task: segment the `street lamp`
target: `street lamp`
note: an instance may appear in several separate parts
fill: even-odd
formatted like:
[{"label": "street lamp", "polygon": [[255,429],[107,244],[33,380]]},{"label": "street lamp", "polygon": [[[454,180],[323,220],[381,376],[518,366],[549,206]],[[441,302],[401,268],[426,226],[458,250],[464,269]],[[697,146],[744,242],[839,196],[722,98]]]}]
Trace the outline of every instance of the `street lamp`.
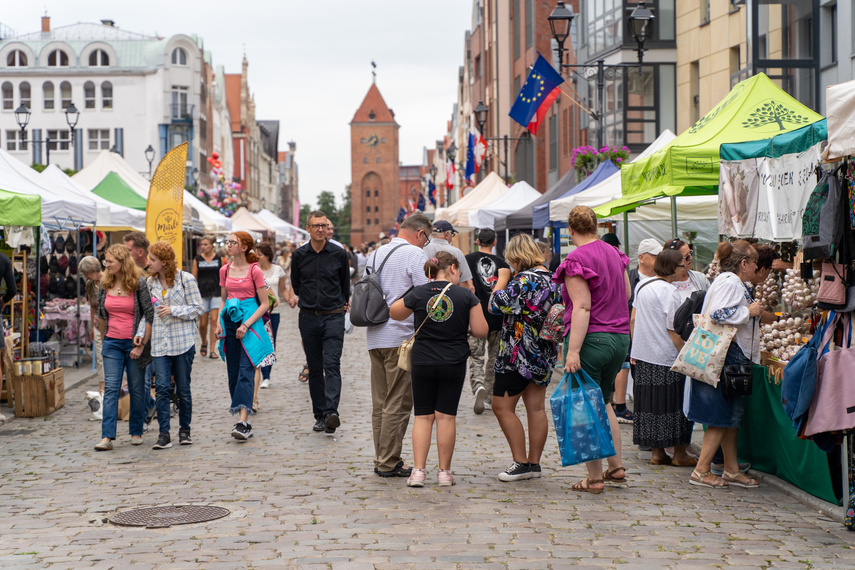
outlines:
[{"label": "street lamp", "polygon": [[640,74],[643,61],[643,44],[650,32],[649,28],[655,18],[651,11],[647,8],[644,1],[640,1],[629,17],[628,20],[632,34],[638,45],[638,64],[621,64],[605,65],[603,59],[598,59],[595,65],[579,64],[564,64],[564,43],[569,36],[572,23],[576,16],[573,12],[571,7],[566,6],[563,1],[558,1],[554,9],[548,18],[553,37],[558,45],[558,59],[560,68],[593,68],[597,70],[597,111],[590,114],[597,122],[597,129],[598,149],[604,145],[604,122],[602,117],[605,107],[605,73],[606,69],[617,71],[629,68],[637,68]]},{"label": "street lamp", "polygon": [[198,193],[199,179],[200,177],[198,168],[194,167],[192,171],[192,177],[194,185],[194,195],[198,197]]},{"label": "street lamp", "polygon": [[[508,160],[509,142],[522,140],[521,138],[505,135],[501,137],[484,137],[485,140],[491,141],[504,142],[504,163],[505,171],[504,180],[507,185],[509,182],[509,164]],[[475,117],[479,127],[479,131],[483,134],[489,108],[480,100],[474,111]],[[563,4],[561,1],[559,4]]]},{"label": "street lamp", "polygon": [[[46,144],[46,162],[49,166],[50,145],[51,141],[50,137],[46,137],[45,140],[33,141],[26,140],[26,135],[25,131],[31,117],[31,113],[28,107],[22,103],[14,112],[16,122],[20,128],[21,132],[21,144]],[[74,145],[74,130],[79,120],[80,114],[72,102],[69,105],[66,109],[65,114],[66,120],[70,130],[70,143],[73,148]]]},{"label": "street lamp", "polygon": [[152,163],[155,155],[155,151],[151,145],[148,145],[144,152],[147,161],[149,165],[149,177],[151,180],[152,174]]}]

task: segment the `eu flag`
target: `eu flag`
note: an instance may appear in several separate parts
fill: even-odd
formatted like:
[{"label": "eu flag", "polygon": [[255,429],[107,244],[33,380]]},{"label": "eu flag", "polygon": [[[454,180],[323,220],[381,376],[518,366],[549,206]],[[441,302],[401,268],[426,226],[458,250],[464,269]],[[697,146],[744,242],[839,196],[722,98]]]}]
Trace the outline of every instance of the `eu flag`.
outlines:
[{"label": "eu flag", "polygon": [[471,183],[474,182],[475,168],[475,139],[474,134],[470,131],[468,139],[467,150],[467,160],[465,168],[465,179]]},{"label": "eu flag", "polygon": [[436,198],[436,188],[433,181],[428,181],[428,197],[432,205],[432,206],[436,207],[437,203]]},{"label": "eu flag", "polygon": [[536,135],[540,124],[548,109],[561,92],[559,86],[565,81],[560,75],[547,61],[542,55],[538,54],[538,58],[520,91],[510,111],[509,116],[529,130],[532,134]]}]

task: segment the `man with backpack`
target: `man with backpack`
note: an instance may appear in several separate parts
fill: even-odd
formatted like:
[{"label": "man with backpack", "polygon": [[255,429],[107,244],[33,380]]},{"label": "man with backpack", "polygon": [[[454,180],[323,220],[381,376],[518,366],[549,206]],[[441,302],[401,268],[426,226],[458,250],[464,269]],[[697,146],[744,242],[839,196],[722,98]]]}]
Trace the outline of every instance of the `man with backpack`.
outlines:
[{"label": "man with backpack", "polygon": [[[373,272],[378,278],[386,306],[384,315],[358,315],[382,322],[367,327],[366,337],[371,366],[372,420],[374,447],[374,470],[380,477],[409,477],[411,469],[406,467],[401,457],[403,439],[406,432],[413,403],[410,374],[397,366],[398,358],[397,350],[403,342],[414,335],[413,317],[403,321],[388,320],[388,307],[413,287],[427,283],[424,267],[428,257],[421,249],[430,242],[431,221],[421,213],[413,213],[400,224],[398,235],[387,244],[374,251],[367,259],[365,270],[366,276],[357,284],[354,295],[354,306],[351,317],[355,324],[360,324],[353,311],[357,309],[360,287]],[[376,286],[377,278],[365,287]]]}]

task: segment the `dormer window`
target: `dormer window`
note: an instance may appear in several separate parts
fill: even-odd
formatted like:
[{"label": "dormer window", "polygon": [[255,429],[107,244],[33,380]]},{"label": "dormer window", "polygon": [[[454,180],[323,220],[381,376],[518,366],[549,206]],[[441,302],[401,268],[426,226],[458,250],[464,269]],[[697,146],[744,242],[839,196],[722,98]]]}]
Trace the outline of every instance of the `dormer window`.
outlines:
[{"label": "dormer window", "polygon": [[106,67],[110,65],[110,61],[109,56],[103,49],[95,49],[89,56],[89,66],[94,67]]},{"label": "dormer window", "polygon": [[68,55],[62,50],[57,49],[51,52],[48,56],[48,67],[69,67],[69,62]]},{"label": "dormer window", "polygon": [[374,121],[376,117],[376,115],[373,109],[371,109],[369,113],[369,119],[370,121]]},{"label": "dormer window", "polygon": [[26,67],[28,64],[27,56],[23,51],[19,50],[13,50],[8,54],[7,59],[7,67]]},{"label": "dormer window", "polygon": [[183,48],[179,47],[172,50],[171,60],[172,65],[187,65],[187,52]]}]

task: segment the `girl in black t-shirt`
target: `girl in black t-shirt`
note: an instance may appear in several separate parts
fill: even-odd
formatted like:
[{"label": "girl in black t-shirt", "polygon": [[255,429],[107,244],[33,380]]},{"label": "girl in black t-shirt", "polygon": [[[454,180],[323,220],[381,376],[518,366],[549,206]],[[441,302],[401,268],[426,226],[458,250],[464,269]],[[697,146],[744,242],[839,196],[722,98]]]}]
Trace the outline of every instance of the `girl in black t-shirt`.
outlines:
[{"label": "girl in black t-shirt", "polygon": [[413,439],[414,467],[406,485],[413,487],[423,487],[426,476],[426,463],[435,420],[437,425],[437,447],[439,459],[438,485],[449,486],[456,484],[450,467],[456,439],[456,414],[465,378],[467,359],[470,353],[467,335],[470,329],[473,337],[481,338],[487,335],[488,327],[477,297],[468,289],[459,286],[460,268],[457,259],[448,252],[440,251],[425,264],[425,273],[431,282],[415,288],[393,304],[390,310],[391,318],[401,321],[414,314],[415,340],[412,350],[412,387],[414,412]]}]

